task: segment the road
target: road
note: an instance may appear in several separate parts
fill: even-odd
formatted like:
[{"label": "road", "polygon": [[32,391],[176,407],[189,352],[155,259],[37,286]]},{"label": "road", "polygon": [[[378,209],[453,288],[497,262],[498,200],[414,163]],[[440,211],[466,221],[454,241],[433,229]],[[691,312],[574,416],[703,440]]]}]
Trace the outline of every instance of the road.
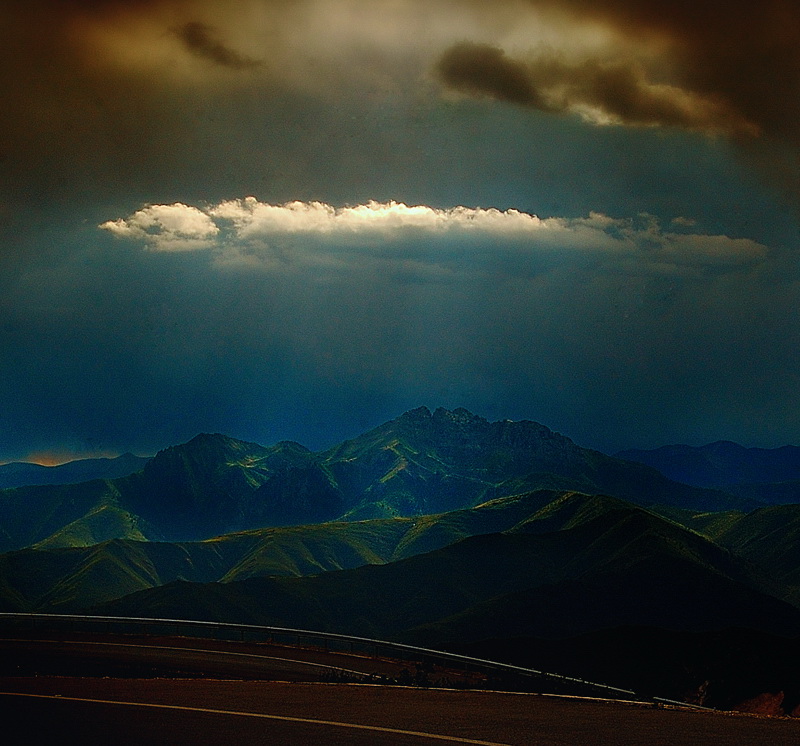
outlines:
[{"label": "road", "polygon": [[[0,676],[45,675],[135,677],[202,677],[271,680],[314,681],[398,681],[404,682],[418,673],[414,663],[346,651],[270,643],[256,643],[186,637],[162,637],[145,635],[57,633],[35,630],[0,638]],[[480,671],[427,664],[425,674],[429,683],[462,687],[485,686],[486,674]]]},{"label": "road", "polygon": [[17,733],[11,744],[49,744],[67,741],[85,744],[212,744],[238,742],[249,744],[376,744],[398,746],[429,744],[462,744],[666,746],[723,743],[727,746],[800,745],[800,720],[760,718],[586,699],[454,689],[428,689],[370,684],[322,683],[334,671],[354,681],[364,674],[395,679],[407,663],[310,649],[183,638],[151,638],[101,635],[52,638],[41,636],[0,640],[0,715],[5,733]]},{"label": "road", "polygon": [[112,743],[117,746],[147,743],[184,744],[238,743],[301,744],[380,744],[388,746],[459,743],[565,746],[569,745],[666,746],[723,743],[727,746],[796,746],[800,741],[800,725],[797,721],[653,708],[638,705],[508,693],[422,689],[384,686],[245,681],[39,678],[0,678],[0,707],[5,731],[19,734],[13,743],[37,745],[68,741],[85,744]]},{"label": "road", "polygon": [[363,681],[373,676],[397,677],[404,665],[395,661],[286,646],[246,644],[187,638],[149,638],[119,635],[115,636],[77,637],[69,639],[44,636],[36,638],[23,637],[0,639],[0,675],[62,675],[138,677],[191,677],[196,676],[245,679],[275,679],[297,681],[344,680]]}]

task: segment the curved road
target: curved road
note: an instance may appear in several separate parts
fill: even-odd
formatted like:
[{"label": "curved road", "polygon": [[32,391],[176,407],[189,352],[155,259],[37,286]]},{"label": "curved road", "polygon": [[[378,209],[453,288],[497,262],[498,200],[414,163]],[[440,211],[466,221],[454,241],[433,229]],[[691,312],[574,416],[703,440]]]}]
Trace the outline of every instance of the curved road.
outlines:
[{"label": "curved road", "polygon": [[398,665],[350,656],[337,659],[335,654],[271,646],[256,651],[244,646],[239,650],[211,646],[202,640],[174,640],[183,644],[152,643],[142,640],[134,642],[90,640],[34,639],[0,639],[0,673],[47,675],[69,674],[79,672],[85,675],[121,675],[131,677],[160,675],[173,677],[177,675],[225,676],[246,679],[273,679],[307,681],[328,678],[361,681],[369,679],[372,674],[396,674]]},{"label": "curved road", "polygon": [[666,746],[724,743],[728,746],[795,746],[800,743],[800,720],[777,719],[653,707],[640,704],[526,694],[319,682],[321,672],[356,679],[365,674],[395,677],[406,663],[315,650],[181,638],[81,638],[49,640],[43,636],[37,639],[0,640],[0,711],[4,733],[16,734],[10,743],[35,745],[69,742],[121,746],[146,743],[184,744],[255,743],[282,744],[376,744],[398,746],[429,744],[462,744]]},{"label": "curved road", "polygon": [[17,732],[17,744],[49,744],[66,740],[87,744],[113,743],[120,746],[147,743],[189,744],[232,743],[310,744],[385,744],[389,746],[418,746],[428,744],[601,745],[631,746],[722,743],[732,746],[795,746],[800,740],[800,723],[795,721],[654,708],[612,702],[490,692],[433,690],[399,687],[254,681],[18,678],[0,680],[0,704],[5,732]]}]

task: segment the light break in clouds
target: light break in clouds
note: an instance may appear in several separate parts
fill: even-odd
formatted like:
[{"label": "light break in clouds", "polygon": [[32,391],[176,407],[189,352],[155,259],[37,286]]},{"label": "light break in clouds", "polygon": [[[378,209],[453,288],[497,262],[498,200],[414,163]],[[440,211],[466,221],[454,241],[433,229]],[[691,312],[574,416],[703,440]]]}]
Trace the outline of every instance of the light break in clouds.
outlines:
[{"label": "light break in clouds", "polygon": [[130,216],[102,223],[99,227],[115,235],[143,242],[150,250],[166,252],[213,249],[223,253],[246,246],[252,251],[265,250],[292,237],[316,238],[314,249],[324,252],[326,243],[340,245],[357,244],[367,250],[372,242],[393,242],[424,238],[431,243],[449,236],[456,239],[478,238],[485,249],[511,245],[522,252],[560,251],[635,256],[652,265],[667,267],[676,265],[715,266],[748,264],[766,256],[766,247],[750,239],[692,232],[694,221],[680,216],[671,221],[676,230],[664,231],[654,216],[640,215],[637,220],[612,218],[592,211],[587,218],[543,218],[514,209],[456,207],[443,210],[423,205],[410,206],[392,201],[383,203],[372,201],[357,206],[335,207],[326,203],[293,201],[280,205],[261,202],[252,196],[202,208],[180,204],[146,206]]}]

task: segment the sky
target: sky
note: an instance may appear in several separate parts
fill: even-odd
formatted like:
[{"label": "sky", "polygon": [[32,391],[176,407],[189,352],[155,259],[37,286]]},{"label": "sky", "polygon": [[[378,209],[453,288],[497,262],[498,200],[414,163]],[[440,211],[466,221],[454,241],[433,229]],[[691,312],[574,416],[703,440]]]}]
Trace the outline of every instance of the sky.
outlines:
[{"label": "sky", "polygon": [[653,0],[110,0],[8,0],[0,37],[0,462],[153,452],[208,431],[266,444],[290,438],[318,450],[419,406],[464,407],[488,419],[532,419],[603,452],[726,439],[761,448],[800,442],[800,10],[794,0],[659,2]]}]

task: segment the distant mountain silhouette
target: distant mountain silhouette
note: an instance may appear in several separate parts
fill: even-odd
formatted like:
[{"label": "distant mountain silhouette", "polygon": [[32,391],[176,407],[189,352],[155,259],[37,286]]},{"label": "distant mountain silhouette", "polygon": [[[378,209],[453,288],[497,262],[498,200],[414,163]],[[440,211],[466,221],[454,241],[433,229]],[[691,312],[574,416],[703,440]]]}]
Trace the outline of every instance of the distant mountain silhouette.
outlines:
[{"label": "distant mountain silhouette", "polygon": [[704,446],[670,445],[651,450],[629,450],[618,452],[617,457],[645,464],[658,470],[673,480],[700,487],[713,487],[726,488],[730,486],[754,483],[772,483],[800,480],[800,447],[789,445],[773,449],[747,448],[729,441],[719,441]]},{"label": "distant mountain silhouette", "polygon": [[44,466],[39,464],[26,462],[14,462],[0,465],[0,489],[32,485],[51,485],[77,483],[100,479],[111,479],[128,475],[142,469],[151,457],[142,457],[127,453],[114,458],[81,459],[54,466]]}]

